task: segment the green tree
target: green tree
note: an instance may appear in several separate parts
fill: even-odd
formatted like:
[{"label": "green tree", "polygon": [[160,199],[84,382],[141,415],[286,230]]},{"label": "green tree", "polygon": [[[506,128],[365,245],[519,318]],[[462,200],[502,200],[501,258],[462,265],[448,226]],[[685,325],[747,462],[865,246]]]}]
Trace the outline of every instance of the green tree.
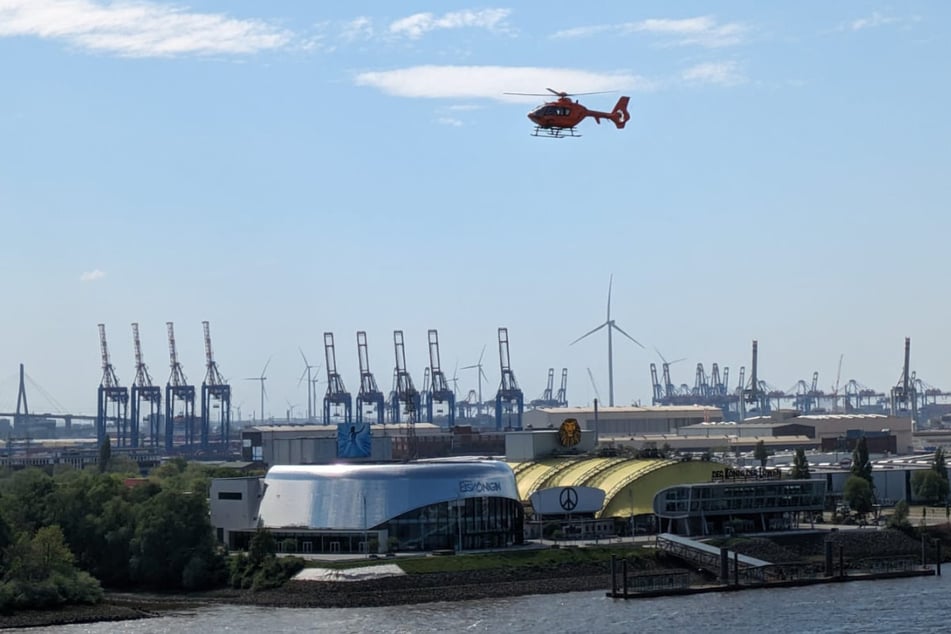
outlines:
[{"label": "green tree", "polygon": [[945,455],[943,448],[940,446],[936,448],[933,460],[932,468],[945,482],[949,481],[948,473]]},{"label": "green tree", "polygon": [[862,477],[856,475],[852,475],[846,480],[843,491],[843,498],[853,511],[860,514],[866,514],[873,510],[873,504],[872,489],[870,483]]},{"label": "green tree", "polygon": [[[221,581],[218,575],[223,574],[224,568],[220,553],[216,549],[210,524],[207,498],[199,495],[165,490],[143,503],[137,513],[135,535],[130,546],[130,572],[133,581],[158,589],[175,589],[183,587],[185,569],[189,570],[188,583],[191,589],[210,587]],[[202,577],[200,573],[207,570],[208,576]]]},{"label": "green tree", "polygon": [[909,515],[909,506],[907,501],[902,498],[895,506],[892,514],[887,521],[888,528],[902,529],[910,528]]},{"label": "green tree", "polygon": [[949,492],[949,485],[948,481],[940,476],[937,472],[932,469],[914,471],[911,480],[911,489],[915,497],[927,501],[928,503],[935,504],[947,500]]},{"label": "green tree", "polygon": [[255,568],[260,567],[268,558],[276,556],[277,549],[277,545],[270,531],[264,528],[258,528],[249,545],[248,556],[250,565]]},{"label": "green tree", "polygon": [[809,463],[804,451],[802,448],[798,448],[795,452],[794,459],[792,464],[791,475],[792,479],[809,479],[811,476]]},{"label": "green tree", "polygon": [[0,499],[0,512],[7,520],[14,535],[23,532],[32,535],[39,528],[50,523],[50,495],[55,489],[54,480],[38,468],[30,468],[14,472],[11,477],[1,483],[3,495]]},{"label": "green tree", "polygon": [[100,446],[99,450],[98,469],[100,473],[106,473],[109,469],[112,453],[111,450],[111,441],[109,436],[107,435]]},{"label": "green tree", "polygon": [[85,572],[77,571],[73,564],[73,555],[64,542],[62,530],[56,524],[40,528],[32,538],[25,532],[21,533],[14,544],[7,549],[8,561],[0,581],[0,610],[7,611],[18,608],[44,608],[67,603],[95,603],[102,599],[102,591],[98,582]]},{"label": "green tree", "polygon": [[867,481],[871,485],[873,484],[872,475],[872,466],[869,457],[867,442],[865,436],[861,436],[858,441],[852,455],[852,459],[851,472],[853,476],[859,477]]},{"label": "green tree", "polygon": [[761,467],[765,467],[767,462],[768,457],[768,453],[767,449],[765,445],[765,441],[760,439],[755,446],[753,455],[755,459],[759,461]]}]

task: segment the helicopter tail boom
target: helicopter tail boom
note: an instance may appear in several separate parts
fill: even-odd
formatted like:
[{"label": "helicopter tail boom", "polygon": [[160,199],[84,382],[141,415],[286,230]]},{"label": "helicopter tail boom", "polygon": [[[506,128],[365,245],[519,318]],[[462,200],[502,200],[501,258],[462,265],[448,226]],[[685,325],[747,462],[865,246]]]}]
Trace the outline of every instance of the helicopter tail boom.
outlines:
[{"label": "helicopter tail boom", "polygon": [[611,112],[588,111],[587,114],[595,119],[596,123],[600,124],[601,119],[604,118],[614,122],[618,129],[624,128],[626,123],[630,118],[627,108],[629,101],[629,97],[623,95],[614,107]]}]

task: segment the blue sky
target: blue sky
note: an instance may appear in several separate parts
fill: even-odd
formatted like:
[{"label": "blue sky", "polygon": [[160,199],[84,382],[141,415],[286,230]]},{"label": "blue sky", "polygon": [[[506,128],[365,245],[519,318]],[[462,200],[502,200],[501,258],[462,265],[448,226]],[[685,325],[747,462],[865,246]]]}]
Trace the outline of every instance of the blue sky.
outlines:
[{"label": "blue sky", "polygon": [[[541,395],[548,367],[569,367],[569,401],[582,405],[594,398],[587,367],[607,401],[606,341],[603,331],[571,347],[569,342],[603,321],[608,280],[614,274],[612,316],[647,348],[615,341],[615,401],[650,401],[649,362],[686,357],[673,367],[675,383],[693,383],[694,365],[748,366],[750,340],[760,340],[762,379],[783,390],[819,370],[821,386],[830,390],[842,354],[842,384],[850,378],[884,391],[899,378],[903,337],[912,336],[913,369],[930,384],[951,389],[942,253],[949,230],[949,8],[943,2],[679,3],[507,3],[503,4],[334,2],[0,0],[0,217],[3,221],[0,334],[0,411],[15,406],[17,362],[56,401],[31,391],[32,407],[93,414],[101,371],[97,323],[106,323],[113,365],[125,385],[134,377],[130,322],[140,323],[145,360],[158,384],[169,377],[165,322],[174,321],[184,373],[197,384],[204,375],[201,320],[210,320],[215,356],[246,418],[260,408],[256,377],[269,358],[267,417],[307,408],[299,348],[323,366],[322,333],[335,332],[338,366],[351,393],[359,389],[355,331],[368,332],[371,366],[383,390],[391,388],[393,329],[404,329],[410,367],[419,385],[427,359],[426,330],[439,329],[444,371],[476,362],[484,345],[491,392],[499,380],[496,328],[509,327],[512,363],[527,400]],[[613,91],[579,98],[590,108],[609,109],[619,95],[630,95],[631,120],[624,130],[584,121],[578,139],[533,139],[526,112],[545,98],[505,96],[503,92],[542,92],[549,87],[572,92]],[[472,370],[459,372],[460,391],[477,387]]]}]

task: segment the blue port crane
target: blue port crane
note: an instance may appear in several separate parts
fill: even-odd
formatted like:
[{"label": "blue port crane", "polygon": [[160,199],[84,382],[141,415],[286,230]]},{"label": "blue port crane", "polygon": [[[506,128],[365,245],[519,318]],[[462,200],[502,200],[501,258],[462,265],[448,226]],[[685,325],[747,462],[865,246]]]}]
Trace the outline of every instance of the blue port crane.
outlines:
[{"label": "blue port crane", "polygon": [[358,424],[364,422],[365,410],[373,406],[377,424],[384,424],[385,400],[370,369],[366,331],[359,331],[355,334],[357,338],[358,356],[360,375],[360,387],[356,401],[356,419]]},{"label": "blue port crane", "polygon": [[[189,446],[194,444],[194,426],[195,387],[188,383],[177,355],[173,322],[168,321],[167,328],[170,362],[170,376],[166,385],[165,405],[165,447],[167,451],[171,451],[174,445],[175,433],[175,424],[180,423],[183,428],[185,444]],[[179,402],[182,406],[181,414],[175,415],[176,407]]]},{"label": "blue port crane", "polygon": [[210,442],[210,432],[213,420],[211,413],[213,409],[218,409],[217,424],[220,434],[221,445],[227,449],[230,436],[231,388],[222,376],[214,359],[211,341],[209,321],[202,321],[205,354],[206,360],[206,373],[201,386],[201,404],[200,445],[203,450],[208,450]]},{"label": "blue port crane", "polygon": [[557,392],[555,399],[558,407],[568,407],[567,392],[568,368],[563,368],[562,370],[560,386]]},{"label": "blue port crane", "polygon": [[[98,390],[97,417],[96,421],[97,441],[100,447],[107,437],[107,426],[111,419],[116,428],[117,446],[126,446],[126,437],[128,425],[127,412],[129,397],[128,389],[120,385],[109,355],[104,324],[98,324],[100,340],[102,367],[103,373]],[[25,391],[24,393],[24,410],[25,408]],[[112,412],[110,417],[110,404]]]},{"label": "blue port crane", "polygon": [[[162,396],[162,391],[160,387],[153,384],[151,376],[143,359],[139,333],[138,323],[131,323],[133,337],[136,373],[131,390],[131,441],[133,449],[139,447],[139,426],[145,420],[148,424],[148,441],[151,447],[156,448],[158,444]],[[148,413],[144,415],[142,404],[148,404]]]},{"label": "blue port crane", "polygon": [[540,398],[531,400],[529,404],[532,408],[552,407],[556,407],[560,404],[558,402],[554,397],[554,378],[555,372],[554,368],[549,368],[548,370],[546,386]]},{"label": "blue port crane", "polygon": [[325,359],[327,372],[327,388],[323,401],[323,425],[329,425],[331,420],[331,410],[333,406],[342,406],[344,410],[343,414],[344,422],[348,423],[352,422],[352,396],[346,389],[342,379],[337,370],[335,356],[334,337],[332,332],[324,332]]},{"label": "blue port crane", "polygon": [[893,417],[901,414],[910,410],[911,417],[915,425],[917,421],[917,396],[915,383],[910,370],[910,348],[911,342],[910,337],[906,337],[904,347],[904,360],[902,373],[897,385],[891,388],[890,395],[890,412]]},{"label": "blue port crane", "polygon": [[[499,327],[498,331],[501,377],[500,386],[497,392],[495,405],[496,413],[496,430],[501,431],[503,427],[502,422],[504,413],[509,414],[509,423],[506,427],[516,430],[522,430],[522,418],[524,407],[524,396],[522,391],[519,387],[510,364],[508,330],[504,327]],[[513,412],[515,416],[515,420],[513,425],[510,417]]]},{"label": "blue port crane", "polygon": [[427,401],[427,415],[430,422],[434,421],[434,410],[436,402],[440,404],[447,410],[447,425],[453,428],[455,420],[455,393],[450,387],[445,375],[440,366],[440,359],[438,333],[436,329],[429,329],[428,334],[430,370],[431,383]]},{"label": "blue port crane", "polygon": [[394,423],[401,423],[404,411],[411,426],[418,420],[421,404],[421,395],[414,385],[411,376],[406,367],[404,338],[402,330],[394,330],[395,372],[395,388],[391,397],[392,419]]}]

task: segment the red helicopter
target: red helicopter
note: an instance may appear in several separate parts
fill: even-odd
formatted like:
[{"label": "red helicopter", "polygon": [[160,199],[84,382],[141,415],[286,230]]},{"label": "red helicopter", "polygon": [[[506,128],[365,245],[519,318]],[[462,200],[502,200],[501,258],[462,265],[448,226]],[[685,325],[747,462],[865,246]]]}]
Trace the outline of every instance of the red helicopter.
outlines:
[{"label": "red helicopter", "polygon": [[[629,96],[621,96],[611,112],[589,110],[576,100],[572,101],[569,97],[594,94],[604,94],[604,92],[567,94],[547,87],[547,91],[559,97],[556,101],[546,103],[529,112],[527,116],[537,126],[531,135],[554,138],[571,137],[580,137],[576,130],[577,124],[587,117],[593,117],[599,125],[602,118],[613,121],[618,129],[622,129],[630,118],[627,108],[629,101]],[[504,93],[514,95],[545,96],[545,93]]]}]

